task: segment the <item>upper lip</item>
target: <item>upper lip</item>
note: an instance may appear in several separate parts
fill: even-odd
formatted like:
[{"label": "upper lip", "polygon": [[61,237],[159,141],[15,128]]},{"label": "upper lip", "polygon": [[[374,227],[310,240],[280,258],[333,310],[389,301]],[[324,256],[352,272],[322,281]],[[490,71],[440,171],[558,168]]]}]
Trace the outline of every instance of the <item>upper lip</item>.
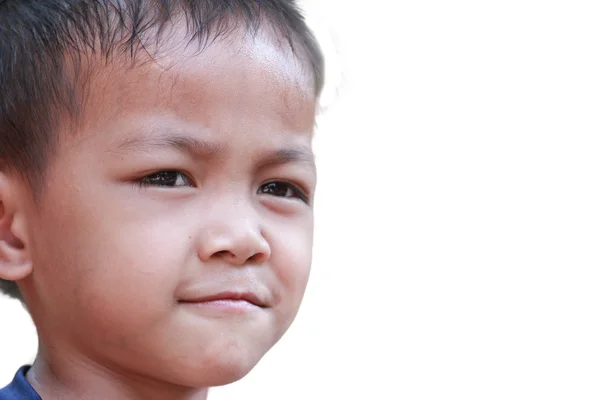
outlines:
[{"label": "upper lip", "polygon": [[180,302],[192,303],[193,302],[205,302],[221,300],[232,300],[245,301],[254,305],[262,308],[267,307],[266,301],[264,301],[261,297],[254,293],[250,292],[225,291],[218,293],[212,295],[192,297],[180,299]]}]

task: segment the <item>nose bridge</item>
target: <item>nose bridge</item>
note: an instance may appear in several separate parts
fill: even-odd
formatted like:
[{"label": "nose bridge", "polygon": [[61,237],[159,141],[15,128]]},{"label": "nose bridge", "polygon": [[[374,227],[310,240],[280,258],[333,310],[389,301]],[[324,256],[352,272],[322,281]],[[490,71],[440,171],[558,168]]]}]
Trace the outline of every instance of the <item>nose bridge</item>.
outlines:
[{"label": "nose bridge", "polygon": [[224,226],[221,228],[226,228],[237,223],[238,224],[243,221],[246,225],[250,226],[254,220],[256,223],[256,211],[250,199],[247,198],[231,185],[225,185],[218,191],[218,195],[209,200],[210,204],[208,208],[209,214],[207,217],[207,223],[216,226]]},{"label": "nose bridge", "polygon": [[232,190],[226,188],[220,196],[212,200],[210,205],[205,210],[206,214],[200,227],[198,250],[199,257],[204,261],[216,258],[222,259],[230,263],[239,265],[244,264],[251,260],[257,262],[262,262],[270,257],[270,247],[263,235],[260,218],[250,199],[236,193]]}]

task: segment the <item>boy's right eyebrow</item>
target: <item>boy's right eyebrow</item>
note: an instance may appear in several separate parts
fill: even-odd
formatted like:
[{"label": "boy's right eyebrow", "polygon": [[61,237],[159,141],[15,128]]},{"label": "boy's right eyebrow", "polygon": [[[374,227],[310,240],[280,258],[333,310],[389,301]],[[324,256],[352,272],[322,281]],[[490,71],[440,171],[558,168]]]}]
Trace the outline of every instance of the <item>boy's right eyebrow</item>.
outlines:
[{"label": "boy's right eyebrow", "polygon": [[226,146],[222,144],[204,141],[188,135],[176,134],[160,134],[162,135],[144,136],[136,136],[125,140],[119,143],[115,146],[113,151],[118,153],[143,152],[150,152],[162,149],[169,148],[185,152],[194,157],[209,158],[218,158],[223,156],[226,151]]}]

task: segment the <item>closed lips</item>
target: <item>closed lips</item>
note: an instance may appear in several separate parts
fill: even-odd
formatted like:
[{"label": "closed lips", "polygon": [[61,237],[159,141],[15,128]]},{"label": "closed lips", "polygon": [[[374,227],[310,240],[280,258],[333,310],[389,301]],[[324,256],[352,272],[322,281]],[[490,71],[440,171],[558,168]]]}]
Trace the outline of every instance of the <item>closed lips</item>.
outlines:
[{"label": "closed lips", "polygon": [[267,307],[266,303],[262,300],[255,294],[250,292],[222,292],[217,294],[206,296],[199,297],[195,298],[188,298],[180,299],[179,302],[184,303],[205,303],[223,301],[233,301],[246,302],[259,307],[263,308]]}]

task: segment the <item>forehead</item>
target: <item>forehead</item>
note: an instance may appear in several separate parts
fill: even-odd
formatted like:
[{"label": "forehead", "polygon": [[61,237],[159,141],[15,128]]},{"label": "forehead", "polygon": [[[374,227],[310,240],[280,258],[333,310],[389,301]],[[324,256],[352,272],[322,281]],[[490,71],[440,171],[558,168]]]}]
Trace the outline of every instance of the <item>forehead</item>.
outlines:
[{"label": "forehead", "polygon": [[232,132],[240,135],[272,131],[311,134],[314,124],[316,102],[310,74],[302,61],[274,39],[264,34],[250,35],[239,33],[210,44],[200,51],[185,38],[175,34],[149,57],[133,66],[125,62],[114,61],[94,75],[90,80],[84,105],[83,119],[84,131],[97,132],[102,131],[104,135],[128,135],[123,131],[111,131],[107,126],[118,121],[127,120],[129,125],[137,123],[144,125],[146,118],[178,121],[187,126],[196,126],[223,138]]}]

